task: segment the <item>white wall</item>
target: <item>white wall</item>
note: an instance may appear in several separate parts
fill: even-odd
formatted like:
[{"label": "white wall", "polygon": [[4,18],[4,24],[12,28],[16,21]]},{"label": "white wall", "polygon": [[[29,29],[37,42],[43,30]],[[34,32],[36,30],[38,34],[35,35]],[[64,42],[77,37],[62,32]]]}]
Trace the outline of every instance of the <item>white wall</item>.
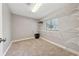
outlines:
[{"label": "white wall", "polygon": [[8,4],[3,4],[2,7],[3,8],[2,11],[2,21],[3,25],[2,23],[3,30],[2,28],[3,34],[3,38],[5,39],[6,37],[6,42],[4,42],[3,52],[5,52],[12,39],[11,38],[11,22],[12,18],[11,20],[11,14],[9,9],[7,5]]},{"label": "white wall", "polygon": [[[0,3],[0,38],[2,38],[2,3]],[[2,41],[0,44],[0,56],[3,55],[3,51],[2,50],[3,47],[2,43],[3,45]]]},{"label": "white wall", "polygon": [[34,33],[38,32],[37,31],[37,21],[36,21],[33,19],[21,16],[17,15],[12,15],[12,34],[13,32],[12,36],[14,40],[17,40],[23,38],[27,38],[34,37]]},{"label": "white wall", "polygon": [[[43,25],[41,27],[41,36],[45,38],[58,44],[64,45],[66,47],[73,49],[77,51],[79,51],[79,30],[76,30],[76,28],[79,28],[79,18],[73,15],[68,16],[70,15],[66,16],[63,17],[59,18],[58,19],[59,25],[58,29],[59,27],[58,31],[54,31],[50,32],[51,31],[46,31],[45,24],[46,20],[44,19],[43,18],[44,22]],[[50,21],[50,17],[49,15],[49,19]],[[52,18],[51,17],[51,19],[52,19]]]},{"label": "white wall", "polygon": [[0,35],[2,31],[2,4],[0,2]]}]

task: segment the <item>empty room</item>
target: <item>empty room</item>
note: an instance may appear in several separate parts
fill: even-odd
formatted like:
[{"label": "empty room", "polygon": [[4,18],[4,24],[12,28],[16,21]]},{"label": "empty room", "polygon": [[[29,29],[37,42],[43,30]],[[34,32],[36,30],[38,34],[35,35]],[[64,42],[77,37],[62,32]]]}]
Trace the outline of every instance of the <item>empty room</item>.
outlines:
[{"label": "empty room", "polygon": [[0,3],[0,56],[79,56],[79,3]]}]

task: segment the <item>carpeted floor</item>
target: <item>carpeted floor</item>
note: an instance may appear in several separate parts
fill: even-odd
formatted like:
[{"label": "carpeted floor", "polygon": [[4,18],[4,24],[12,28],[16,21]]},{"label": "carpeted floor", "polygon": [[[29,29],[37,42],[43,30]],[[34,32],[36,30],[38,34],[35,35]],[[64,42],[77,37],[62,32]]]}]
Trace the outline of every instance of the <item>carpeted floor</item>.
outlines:
[{"label": "carpeted floor", "polygon": [[40,39],[28,39],[30,40],[26,40],[18,42],[13,43],[9,50],[8,51],[6,55],[7,56],[72,56],[76,55],[72,53],[67,51],[52,44],[44,40]]}]

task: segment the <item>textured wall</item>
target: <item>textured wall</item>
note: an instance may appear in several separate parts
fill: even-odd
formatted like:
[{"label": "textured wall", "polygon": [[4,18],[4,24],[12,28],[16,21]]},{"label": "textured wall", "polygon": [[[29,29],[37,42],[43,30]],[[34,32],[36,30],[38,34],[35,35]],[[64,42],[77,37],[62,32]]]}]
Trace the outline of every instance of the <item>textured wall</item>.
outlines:
[{"label": "textured wall", "polygon": [[38,32],[37,31],[37,23],[34,19],[30,19],[26,17],[16,15],[12,15],[12,34],[13,32],[12,36],[14,40],[19,40],[17,39],[25,38],[34,37],[34,33]]},{"label": "textured wall", "polygon": [[10,43],[12,39],[11,36],[11,14],[9,9],[7,5],[8,4],[3,4],[2,7],[3,8],[2,11],[2,19],[3,23],[2,21],[3,25],[2,23],[3,30],[2,28],[3,34],[3,38],[5,39],[6,37],[6,42],[4,42],[3,52],[4,50],[4,53],[6,49]]},{"label": "textured wall", "polygon": [[[2,4],[0,2],[0,38],[2,38]],[[2,43],[0,43],[0,55],[4,54],[2,52]]]},{"label": "textured wall", "polygon": [[[51,41],[56,42],[58,44],[65,45],[63,46],[68,47],[75,50],[79,51],[79,30],[76,30],[76,28],[79,28],[79,18],[73,15],[68,16],[70,15],[66,16],[63,17],[59,18],[58,17],[59,26],[58,27],[58,31],[54,31],[50,32],[51,31],[46,31],[45,21],[46,23],[45,19],[43,19],[44,21],[43,25],[41,27],[41,36],[46,38]],[[50,17],[50,16],[49,15],[49,17]],[[52,19],[52,18],[51,17],[51,19]],[[50,19],[49,18],[49,20],[50,20]]]},{"label": "textured wall", "polygon": [[2,4],[0,2],[0,35],[2,31]]}]

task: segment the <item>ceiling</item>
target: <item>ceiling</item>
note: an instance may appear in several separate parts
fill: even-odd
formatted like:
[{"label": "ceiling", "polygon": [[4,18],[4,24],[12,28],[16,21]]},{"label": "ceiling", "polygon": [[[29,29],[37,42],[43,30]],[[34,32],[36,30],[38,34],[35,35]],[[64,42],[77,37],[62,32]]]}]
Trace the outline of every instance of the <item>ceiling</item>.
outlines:
[{"label": "ceiling", "polygon": [[62,8],[68,5],[67,3],[43,3],[43,4],[39,9],[37,12],[33,13],[32,10],[32,9],[34,5],[34,3],[8,3],[8,5],[12,13],[18,15],[29,17],[35,19],[40,19],[53,12],[57,12],[55,11],[60,9],[61,11],[62,9]]}]

